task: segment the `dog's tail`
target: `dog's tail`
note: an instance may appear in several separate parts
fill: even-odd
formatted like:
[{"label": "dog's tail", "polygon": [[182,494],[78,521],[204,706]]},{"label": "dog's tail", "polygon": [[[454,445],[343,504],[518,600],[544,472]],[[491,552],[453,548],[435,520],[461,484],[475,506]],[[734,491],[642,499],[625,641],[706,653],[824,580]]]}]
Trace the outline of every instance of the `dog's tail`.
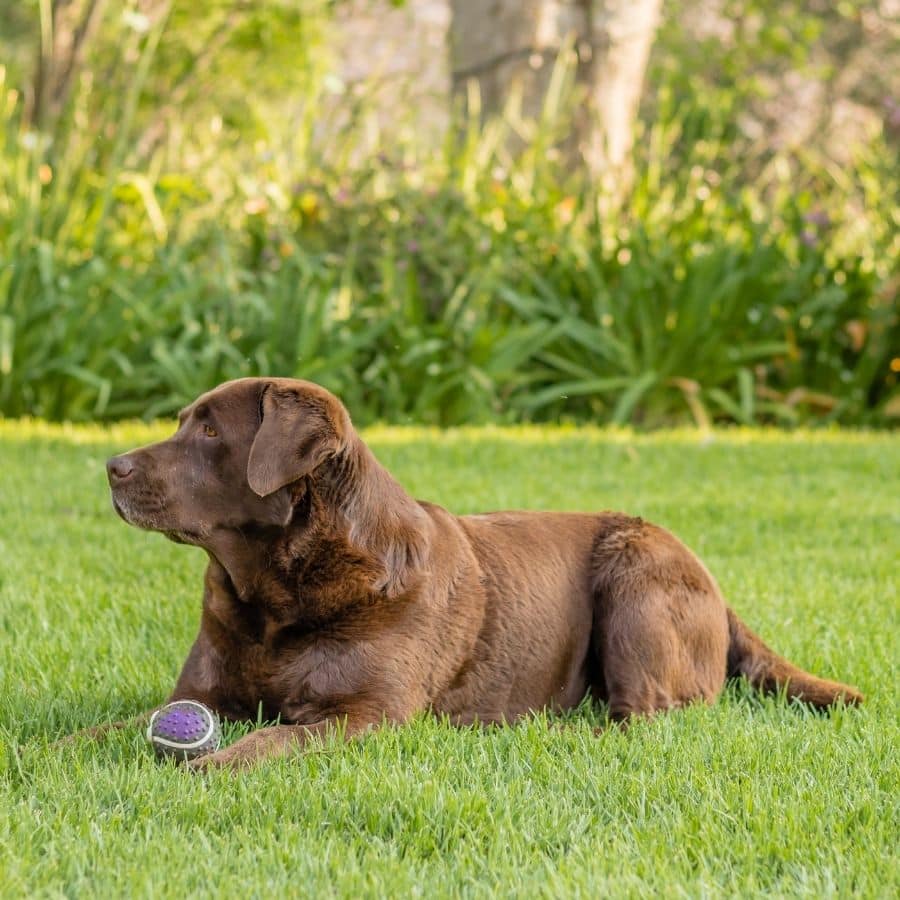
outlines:
[{"label": "dog's tail", "polygon": [[840,700],[848,704],[856,705],[863,701],[863,695],[854,688],[840,683],[818,678],[797,667],[774,652],[738,618],[729,607],[727,611],[729,631],[729,646],[727,660],[727,672],[730,677],[743,676],[754,686],[764,691],[775,692],[784,688],[788,696],[819,707],[827,707]]}]

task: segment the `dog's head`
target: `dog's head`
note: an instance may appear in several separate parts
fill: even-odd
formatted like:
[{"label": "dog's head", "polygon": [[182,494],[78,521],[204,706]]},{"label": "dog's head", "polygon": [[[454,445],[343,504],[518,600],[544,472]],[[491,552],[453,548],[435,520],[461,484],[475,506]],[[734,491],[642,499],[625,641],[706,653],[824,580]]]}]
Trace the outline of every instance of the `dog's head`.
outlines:
[{"label": "dog's head", "polygon": [[352,432],[349,416],[340,401],[325,389],[309,382],[287,379],[249,378],[228,382],[198,398],[180,413],[178,431],[170,439],[109,459],[107,469],[114,508],[131,525],[162,532],[177,541],[202,545],[222,530],[239,530],[286,525],[293,516],[299,485],[331,457],[341,452]]}]

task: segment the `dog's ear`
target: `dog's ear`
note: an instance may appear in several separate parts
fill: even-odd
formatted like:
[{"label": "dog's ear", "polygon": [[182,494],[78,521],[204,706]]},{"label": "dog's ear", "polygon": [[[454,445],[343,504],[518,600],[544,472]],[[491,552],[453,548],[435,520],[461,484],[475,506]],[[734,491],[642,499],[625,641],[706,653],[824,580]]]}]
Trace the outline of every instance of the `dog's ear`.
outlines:
[{"label": "dog's ear", "polygon": [[307,392],[300,388],[286,388],[270,384],[265,387],[261,399],[261,423],[250,449],[247,467],[247,478],[250,488],[262,498],[314,471],[323,461],[337,452],[343,443],[344,424],[340,419],[347,415],[336,399]]}]

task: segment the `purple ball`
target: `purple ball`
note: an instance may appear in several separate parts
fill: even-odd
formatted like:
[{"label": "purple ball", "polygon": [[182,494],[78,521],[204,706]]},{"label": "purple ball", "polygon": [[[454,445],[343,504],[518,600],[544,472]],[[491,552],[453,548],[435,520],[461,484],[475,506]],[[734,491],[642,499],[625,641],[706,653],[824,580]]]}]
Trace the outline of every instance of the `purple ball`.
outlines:
[{"label": "purple ball", "polygon": [[216,713],[198,701],[180,700],[166,705],[155,712],[151,718],[147,731],[147,738],[158,757],[188,760],[213,752],[219,748],[221,740],[221,727]]}]

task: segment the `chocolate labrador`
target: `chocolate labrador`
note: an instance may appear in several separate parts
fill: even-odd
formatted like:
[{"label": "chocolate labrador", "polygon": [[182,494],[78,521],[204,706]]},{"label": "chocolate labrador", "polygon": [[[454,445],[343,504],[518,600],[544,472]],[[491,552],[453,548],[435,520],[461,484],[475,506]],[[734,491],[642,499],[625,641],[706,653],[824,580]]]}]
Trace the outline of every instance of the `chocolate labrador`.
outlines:
[{"label": "chocolate labrador", "polygon": [[588,692],[605,702],[614,721],[716,698],[728,677],[741,675],[763,690],[779,690],[815,706],[862,701],[856,689],[809,675],[771,651],[726,605],[711,574],[687,548],[663,528],[620,513],[503,512],[461,516],[409,497],[360,439],[343,404],[324,388],[308,382],[277,378],[228,381],[182,411],[177,432],[166,441],[110,459],[107,466],[114,507],[127,522],[203,548],[208,555],[200,629],[170,699],[196,698],[228,718],[279,720],[192,764],[198,766],[238,765],[296,751],[311,737],[335,729],[347,737],[428,710],[462,724],[508,722],[538,709],[564,710],[578,704]]}]

